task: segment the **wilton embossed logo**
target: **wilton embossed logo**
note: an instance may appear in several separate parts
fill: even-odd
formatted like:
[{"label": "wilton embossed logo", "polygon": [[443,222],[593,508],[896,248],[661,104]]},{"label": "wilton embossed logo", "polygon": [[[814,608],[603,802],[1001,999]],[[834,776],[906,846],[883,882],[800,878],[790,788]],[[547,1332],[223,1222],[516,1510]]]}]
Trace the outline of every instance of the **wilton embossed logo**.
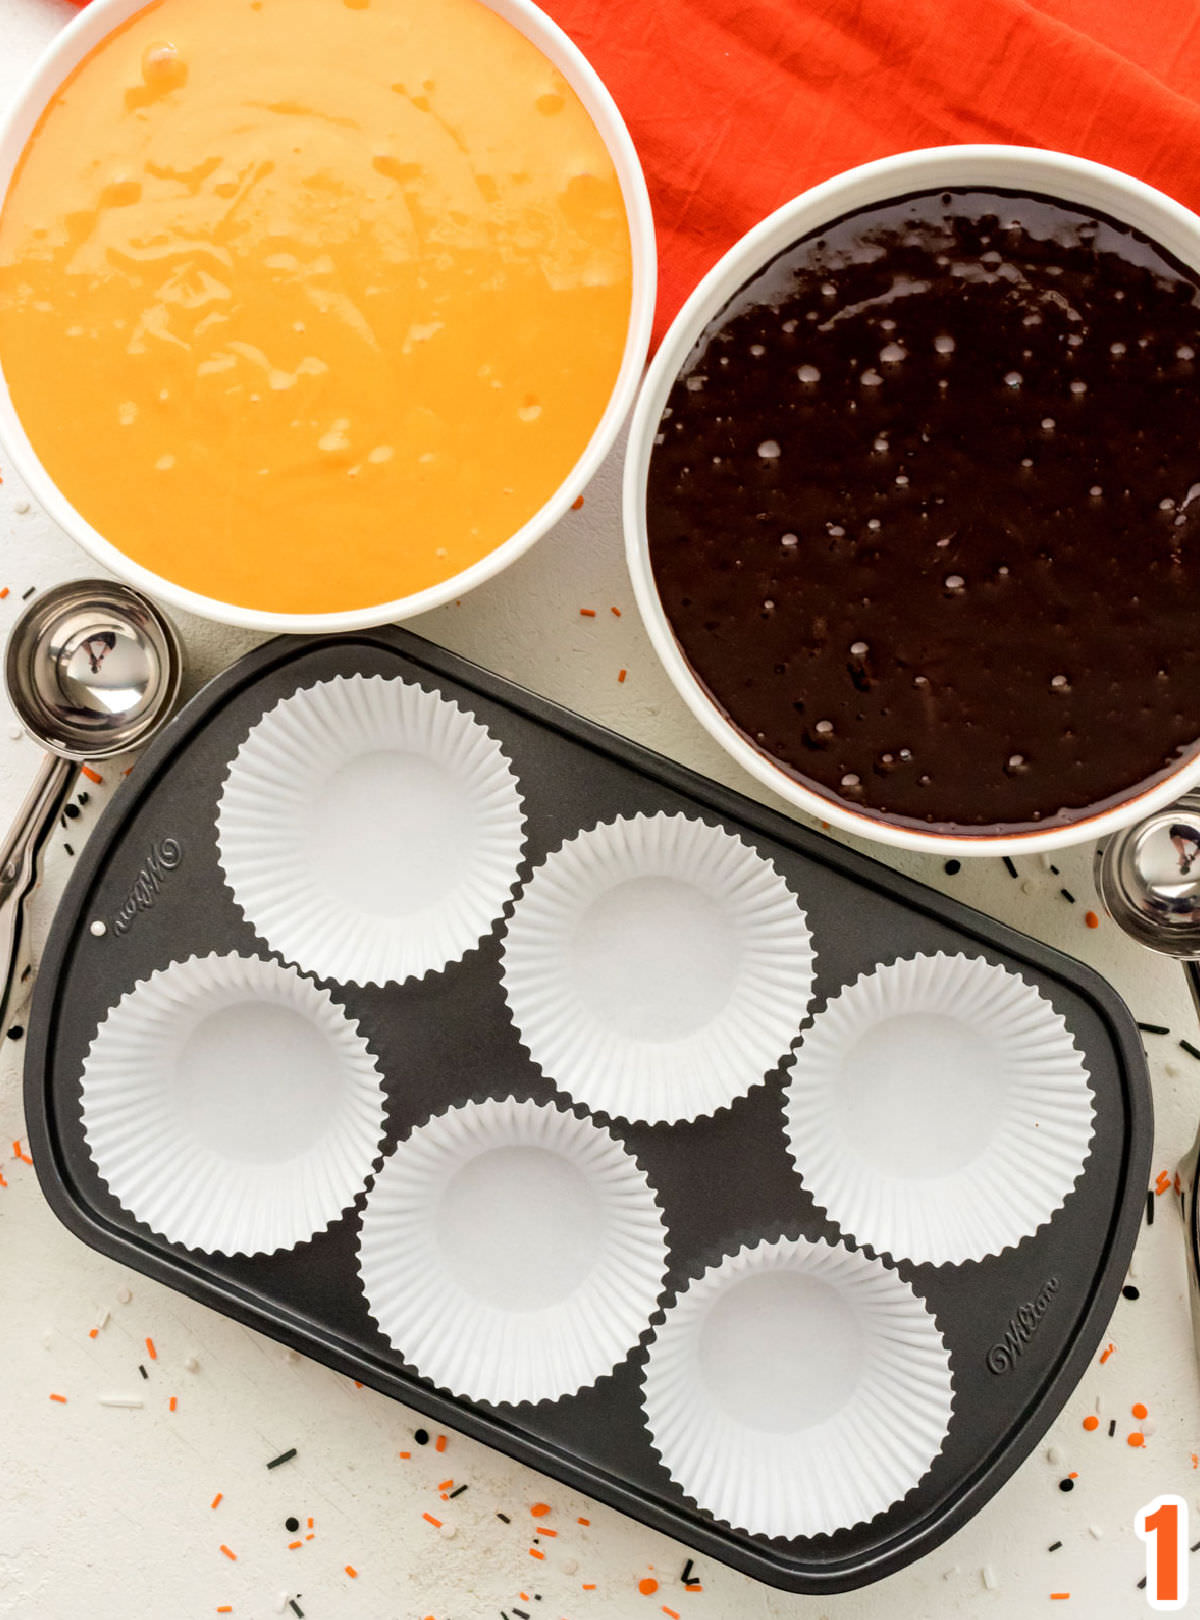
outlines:
[{"label": "wilton embossed logo", "polygon": [[1059,1286],[1057,1275],[1050,1277],[1034,1299],[1023,1303],[1011,1317],[1001,1338],[988,1349],[986,1363],[992,1374],[1001,1375],[1009,1372],[1021,1356],[1050,1306]]},{"label": "wilton embossed logo", "polygon": [[174,838],[164,838],[152,847],[145,862],[139,871],[129,894],[114,919],[113,929],[116,934],[124,934],[129,930],[138,912],[150,909],[154,905],[165,880],[181,863],[183,856],[182,846]]}]

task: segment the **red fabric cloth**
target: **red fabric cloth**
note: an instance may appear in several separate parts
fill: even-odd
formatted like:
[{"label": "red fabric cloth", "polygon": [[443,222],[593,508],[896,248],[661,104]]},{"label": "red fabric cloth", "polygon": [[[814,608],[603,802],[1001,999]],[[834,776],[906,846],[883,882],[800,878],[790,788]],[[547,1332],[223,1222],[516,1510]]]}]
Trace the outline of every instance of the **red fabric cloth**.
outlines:
[{"label": "red fabric cloth", "polygon": [[1165,190],[1189,206],[1200,207],[1200,7],[1193,0],[796,0],[542,0],[603,76],[626,119],[646,171],[658,232],[661,286],[655,332],[659,334],[703,272],[752,224],[799,191],[851,165],[907,148],[957,142],[990,141],[1043,145],[1113,164]]}]

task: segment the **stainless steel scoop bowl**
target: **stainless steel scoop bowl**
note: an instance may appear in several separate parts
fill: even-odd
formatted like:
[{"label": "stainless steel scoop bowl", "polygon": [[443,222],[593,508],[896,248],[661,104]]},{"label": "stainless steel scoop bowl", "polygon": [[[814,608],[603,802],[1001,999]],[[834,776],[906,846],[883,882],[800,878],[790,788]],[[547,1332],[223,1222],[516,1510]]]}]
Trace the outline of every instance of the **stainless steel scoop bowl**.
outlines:
[{"label": "stainless steel scoop bowl", "polygon": [[[1096,880],[1101,899],[1115,922],[1140,944],[1182,961],[1195,1008],[1200,1016],[1200,794],[1192,794],[1113,837],[1096,855]],[[1194,1334],[1200,1354],[1200,1231],[1197,1196],[1200,1177],[1200,1129],[1195,1142],[1178,1168],[1187,1245],[1190,1297]]]},{"label": "stainless steel scoop bowl", "polygon": [[5,681],[10,703],[25,731],[47,751],[36,778],[0,850],[0,951],[3,955],[4,979],[0,999],[0,1032],[8,1023],[23,936],[26,900],[36,883],[45,839],[73,784],[81,762],[119,755],[142,743],[165,721],[177,700],[182,674],[182,653],[176,632],[152,602],[132,588],[105,580],[85,580],[54,587],[40,594],[11,629],[5,655]]}]

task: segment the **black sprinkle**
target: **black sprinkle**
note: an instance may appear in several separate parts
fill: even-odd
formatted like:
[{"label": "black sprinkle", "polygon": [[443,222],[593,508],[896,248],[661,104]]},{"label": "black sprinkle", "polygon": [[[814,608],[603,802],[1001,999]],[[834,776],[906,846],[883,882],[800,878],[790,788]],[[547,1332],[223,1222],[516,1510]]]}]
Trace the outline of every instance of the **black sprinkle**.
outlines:
[{"label": "black sprinkle", "polygon": [[1065,1492],[1069,1492],[1074,1489],[1075,1483],[1071,1478],[1065,1477],[1059,1481],[1059,1490]]},{"label": "black sprinkle", "polygon": [[27,964],[22,971],[21,976],[21,982],[25,982],[30,976],[32,972],[32,964]]},{"label": "black sprinkle", "polygon": [[427,1444],[429,1439],[429,1434],[427,1430],[420,1428],[414,1432],[413,1438],[416,1444],[423,1446]]},{"label": "black sprinkle", "polygon": [[1200,1549],[1200,1541],[1196,1542],[1190,1548],[1190,1552],[1195,1552]]},{"label": "black sprinkle", "polygon": [[457,1487],[448,1494],[448,1499],[452,1499],[465,1492],[469,1487],[466,1483]]},{"label": "black sprinkle", "polygon": [[1200,1060],[1200,1049],[1185,1040],[1179,1040],[1179,1047],[1194,1058]]},{"label": "black sprinkle", "polygon": [[72,846],[68,843],[64,842],[64,848],[69,856],[74,856],[75,852]]},{"label": "black sprinkle", "polygon": [[139,1364],[139,1372],[144,1379],[148,1381],[148,1373],[144,1365],[145,1364]]},{"label": "black sprinkle", "polygon": [[689,1558],[685,1565],[681,1575],[681,1580],[682,1584],[688,1584],[692,1581],[692,1576],[694,1561]]},{"label": "black sprinkle", "polygon": [[65,830],[66,826],[66,822],[65,811],[60,817],[60,823],[61,827]]},{"label": "black sprinkle", "polygon": [[66,818],[71,820],[78,819],[81,813],[78,805],[71,803],[66,803],[63,813]]},{"label": "black sprinkle", "polygon": [[498,1512],[496,1515],[497,1518],[506,1524],[511,1524],[511,1520],[507,1515]]},{"label": "black sprinkle", "polygon": [[1017,869],[1010,857],[1004,856],[1003,863],[1010,876],[1015,880],[1018,876]]},{"label": "black sprinkle", "polygon": [[269,1470],[273,1469],[292,1460],[297,1454],[297,1448],[290,1448],[273,1459],[266,1464],[266,1468]]},{"label": "black sprinkle", "polygon": [[1137,1027],[1140,1031],[1146,1034],[1157,1035],[1168,1035],[1170,1031],[1168,1026],[1147,1023],[1138,1021]]},{"label": "black sprinkle", "polygon": [[14,1040],[18,1040],[22,1038],[25,1032],[23,1026],[19,1024],[14,1024],[9,1027],[7,1034],[8,1038]]},{"label": "black sprinkle", "polygon": [[1060,894],[1070,903],[1075,903],[1075,896],[1068,890],[1065,887],[1060,889]]},{"label": "black sprinkle", "polygon": [[78,803],[82,806],[88,803],[90,799],[89,794],[85,789],[78,794]]},{"label": "black sprinkle", "polygon": [[961,869],[961,862],[956,859],[950,859],[945,862],[944,867],[945,874],[952,876],[957,874]]},{"label": "black sprinkle", "polygon": [[512,1612],[520,1620],[530,1620],[530,1616],[529,1612],[514,1608]]},{"label": "black sprinkle", "polygon": [[1061,1540],[1050,1545],[1048,1549],[1049,1552],[1053,1552],[1061,1548],[1063,1544]]},{"label": "black sprinkle", "polygon": [[26,600],[35,593],[36,587],[31,587],[23,593],[22,600]]},{"label": "black sprinkle", "polygon": [[295,1599],[293,1599],[289,1601],[289,1605],[299,1619],[299,1620],[303,1620],[303,1613]]},{"label": "black sprinkle", "polygon": [[1116,1432],[1116,1420],[1114,1419],[1110,1421],[1108,1434],[1110,1438],[1114,1437]]},{"label": "black sprinkle", "polygon": [[1050,872],[1054,875],[1061,875],[1060,870],[1056,865],[1051,864],[1049,868]]},{"label": "black sprinkle", "polygon": [[1140,1591],[1145,1588],[1147,1584],[1147,1579],[1144,1575],[1137,1583],[1137,1587]]},{"label": "black sprinkle", "polygon": [[1147,1225],[1152,1225],[1154,1221],[1155,1209],[1155,1195],[1152,1189],[1147,1194],[1147,1208],[1146,1219]]},{"label": "black sprinkle", "polygon": [[1140,1298],[1140,1291],[1135,1285],[1129,1284],[1122,1289],[1123,1297],[1127,1300],[1134,1301]]},{"label": "black sprinkle", "polygon": [[285,1529],[290,1533],[294,1534],[299,1528],[299,1520],[294,1517],[290,1517],[285,1520]]}]

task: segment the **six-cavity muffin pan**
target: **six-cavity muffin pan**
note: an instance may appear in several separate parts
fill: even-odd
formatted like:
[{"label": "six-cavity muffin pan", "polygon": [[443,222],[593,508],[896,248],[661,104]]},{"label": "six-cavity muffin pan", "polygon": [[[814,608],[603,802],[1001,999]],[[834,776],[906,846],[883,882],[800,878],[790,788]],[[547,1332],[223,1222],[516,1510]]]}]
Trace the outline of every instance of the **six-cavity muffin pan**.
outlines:
[{"label": "six-cavity muffin pan", "polygon": [[[1084,966],[406,633],[392,628],[341,638],[270,642],[209,684],[149,750],[90,838],[56,918],[34,993],[26,1071],[27,1124],[42,1185],[59,1218],[94,1247],[762,1580],[801,1593],[846,1590],[896,1571],[945,1539],[997,1490],[1052,1422],[1099,1343],[1123,1281],[1141,1217],[1153,1135],[1148,1079],[1135,1024],[1112,990]],[[255,929],[227,882],[217,818],[233,762],[265,717],[299,693],[383,678],[450,701],[491,734],[516,781],[524,824],[514,897],[502,890],[479,944],[420,975],[381,984],[301,975]],[[799,1108],[787,1092],[805,1073],[804,1031],[834,1008],[804,1084],[828,1081],[831,1031],[852,1027],[856,1000],[903,962],[922,983],[983,976],[982,1013],[1003,1023],[1008,992],[1022,1040],[1050,1020],[1067,1107],[1052,1098],[1038,1119],[1075,1142],[1080,1074],[1091,1097],[1087,1154],[1025,1224],[971,1260],[973,1236],[923,1239],[952,1263],[891,1259],[833,1222],[804,1182],[804,1144],[840,1128],[856,1184],[854,1116]],[[795,1045],[737,1095],[683,1109],[628,1106],[620,1040],[600,1066],[538,991],[538,945],[580,872],[554,857],[598,828],[673,829],[715,850],[722,881],[742,898],[757,879],[736,864],[757,855],[767,914],[787,888],[811,937],[815,985],[795,1009]],[[234,1245],[198,1212],[185,1248],[130,1212],[163,1183],[177,1134],[155,1093],[155,1060],[141,1049],[143,1018],[121,1018],[143,995],[169,1008],[175,973],[226,1003],[247,976],[293,1012],[346,1021],[360,1103],[377,1081],[384,1097],[383,1135],[352,1206],[308,1221],[316,1235],[271,1252],[220,1253]],[[684,1427],[714,1392],[733,1411],[755,1367],[743,1339],[775,1309],[765,1295],[745,1321],[710,1318],[701,1352],[686,1335],[715,1280],[758,1265],[773,1275],[814,1258],[821,1288],[848,1280],[850,1307],[812,1309],[829,1360],[854,1320],[899,1323],[890,1345],[911,1339],[929,1374],[876,1388],[880,1449],[923,1455],[914,1486],[874,1516],[806,1536],[778,1534],[777,1503],[720,1518],[687,1495],[648,1431],[642,1379],[661,1422]],[[610,1184],[625,1241],[589,1319],[594,1337],[617,1335],[600,1374],[587,1354],[560,1377],[565,1393],[525,1400],[522,1381],[497,1377],[488,1400],[448,1393],[493,1374],[429,1352],[441,1386],[422,1374],[421,1329],[439,1310],[424,1262],[445,1241],[468,1272],[491,1196],[486,1182],[439,1206],[442,1169],[489,1130],[508,1152],[573,1153]],[[223,1076],[205,1070],[203,1041],[172,1074],[170,1110],[198,1119],[220,1152]],[[778,1414],[747,1386],[737,1445],[756,1433],[775,1450],[810,1417],[784,1366]],[[864,1125],[887,1108],[887,1042],[844,1070]],[[290,854],[265,795],[240,807],[252,834],[251,876]],[[1017,1201],[1029,1148],[987,1119],[982,1134],[998,1144],[986,1191],[1002,1211],[1007,1152]],[[138,1135],[134,1176],[102,1178],[100,1120],[119,1144]],[[696,1456],[685,1479],[725,1511],[729,1484]],[[285,757],[274,784],[304,809],[304,758]],[[548,1066],[584,1076],[555,1086],[521,1039],[536,1014],[550,1033],[529,1040]],[[547,908],[524,933],[521,986],[502,953],[517,948],[525,903]],[[620,1007],[620,1031],[654,1039],[645,1008]],[[687,1081],[686,1046],[658,1054],[666,1080]],[[536,1312],[511,1365],[537,1370]],[[130,1039],[145,1097],[121,1096]],[[601,854],[620,878],[628,851],[608,832]],[[635,923],[618,911],[600,919],[610,945]],[[891,1202],[848,1199],[885,1229]],[[554,1332],[554,1278],[540,1277],[547,1333]],[[537,1231],[511,1239],[527,1277]],[[164,1127],[154,1154],[139,1137],[143,1114]],[[370,812],[387,828],[392,796],[374,790]],[[825,1152],[824,1184],[837,1187],[839,1153]],[[641,1305],[631,1311],[621,1279],[635,1274]],[[880,1186],[892,1168],[875,1132]],[[592,1229],[567,1198],[584,1246]],[[171,1042],[170,1012],[159,1018],[163,1053]],[[537,1197],[556,1198],[555,1172]]]}]

